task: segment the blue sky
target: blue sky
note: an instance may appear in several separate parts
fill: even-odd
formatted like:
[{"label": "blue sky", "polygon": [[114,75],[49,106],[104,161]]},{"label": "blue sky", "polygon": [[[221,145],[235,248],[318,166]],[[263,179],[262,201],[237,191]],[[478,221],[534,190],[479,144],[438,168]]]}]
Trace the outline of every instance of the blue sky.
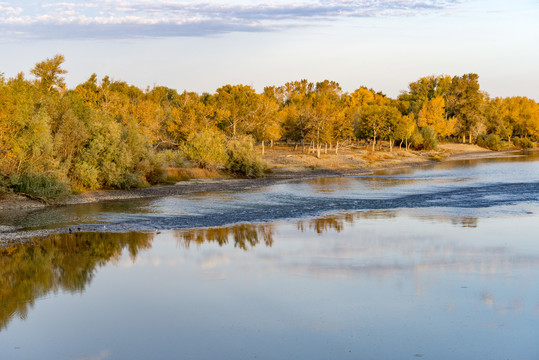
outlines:
[{"label": "blue sky", "polygon": [[528,96],[539,101],[539,0],[490,1],[478,0],[388,0],[276,1],[261,3],[252,1],[106,0],[89,1],[75,0],[68,1],[36,0],[12,1],[0,0],[0,71],[10,78],[20,71],[28,73],[36,62],[59,53],[66,55],[67,83],[71,87],[85,80],[95,71],[100,78],[106,75],[143,87],[161,85],[200,92],[214,92],[220,85],[240,83],[251,85],[260,91],[265,85],[279,85],[304,78],[314,81],[328,79],[338,81],[346,92],[364,85],[395,97],[418,77],[435,74],[460,75],[471,72],[479,73],[482,88],[492,96]]}]

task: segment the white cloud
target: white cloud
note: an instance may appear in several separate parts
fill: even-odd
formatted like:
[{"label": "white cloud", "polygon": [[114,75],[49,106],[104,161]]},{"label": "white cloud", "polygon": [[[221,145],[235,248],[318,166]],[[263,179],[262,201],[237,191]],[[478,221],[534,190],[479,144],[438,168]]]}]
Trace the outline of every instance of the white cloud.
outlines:
[{"label": "white cloud", "polygon": [[13,6],[12,2],[0,2],[0,12],[5,15],[0,20],[0,38],[12,32],[23,32],[27,37],[46,38],[108,38],[188,36],[200,36],[238,31],[247,32],[277,31],[286,28],[311,25],[315,22],[335,20],[346,18],[401,16],[412,16],[447,11],[459,4],[459,0],[390,0],[386,1],[364,0],[322,0],[317,2],[255,3],[221,3],[216,1],[200,2],[190,2],[166,0],[146,1],[99,0],[91,2],[59,2],[24,8]]}]

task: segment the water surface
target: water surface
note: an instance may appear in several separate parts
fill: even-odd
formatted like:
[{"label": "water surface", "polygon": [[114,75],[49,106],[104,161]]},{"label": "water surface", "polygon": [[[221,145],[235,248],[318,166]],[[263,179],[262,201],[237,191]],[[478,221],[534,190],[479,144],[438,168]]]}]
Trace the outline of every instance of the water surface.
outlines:
[{"label": "water surface", "polygon": [[476,162],[445,163],[433,168],[355,178],[334,178],[286,183],[252,191],[100,204],[33,212],[2,219],[4,226],[24,229],[72,227],[76,232],[58,234],[29,243],[0,248],[0,350],[2,359],[190,359],[329,359],[539,359],[537,336],[539,328],[539,163],[528,157]]}]

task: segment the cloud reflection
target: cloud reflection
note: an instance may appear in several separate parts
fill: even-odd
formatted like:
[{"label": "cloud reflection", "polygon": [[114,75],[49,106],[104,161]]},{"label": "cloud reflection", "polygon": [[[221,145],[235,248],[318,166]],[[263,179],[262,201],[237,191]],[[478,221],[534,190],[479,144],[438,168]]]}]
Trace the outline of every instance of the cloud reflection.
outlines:
[{"label": "cloud reflection", "polygon": [[[0,331],[15,317],[25,318],[36,300],[60,289],[70,292],[83,292],[101,267],[122,260],[122,265],[158,268],[184,268],[193,265],[209,280],[231,278],[235,270],[249,274],[284,274],[318,279],[331,278],[355,279],[360,278],[372,278],[379,282],[400,279],[413,279],[416,297],[422,297],[436,282],[431,279],[432,275],[445,273],[475,275],[488,280],[500,275],[512,273],[516,269],[539,269],[539,254],[520,251],[512,245],[495,242],[471,242],[438,232],[442,227],[425,226],[422,232],[417,230],[419,222],[415,220],[410,222],[414,228],[407,231],[407,224],[397,224],[400,220],[396,211],[370,211],[366,212],[348,212],[292,223],[238,224],[226,227],[194,229],[163,232],[160,236],[173,241],[165,253],[150,251],[154,241],[154,233],[85,233],[53,235],[45,239],[0,248]],[[474,295],[476,300],[500,313],[517,312],[522,310],[525,304],[517,298],[508,302],[489,289],[478,289]],[[468,233],[472,230],[460,228],[455,234]],[[444,305],[451,312],[458,304]],[[193,247],[197,248],[196,256],[189,250]],[[383,221],[369,221],[380,218],[387,219]],[[160,246],[171,242],[164,241]]]}]

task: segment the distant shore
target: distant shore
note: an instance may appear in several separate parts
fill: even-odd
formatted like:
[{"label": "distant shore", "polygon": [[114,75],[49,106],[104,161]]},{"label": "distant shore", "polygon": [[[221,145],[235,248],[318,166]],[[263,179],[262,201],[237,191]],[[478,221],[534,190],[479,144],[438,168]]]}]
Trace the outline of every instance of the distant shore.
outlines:
[{"label": "distant shore", "polygon": [[[426,152],[415,152],[396,149],[392,152],[380,151],[373,152],[366,150],[343,150],[337,155],[329,151],[319,159],[310,154],[282,149],[269,149],[264,158],[272,172],[265,177],[259,179],[225,178],[217,178],[195,179],[184,181],[171,185],[158,185],[146,188],[125,190],[91,191],[79,194],[73,195],[59,205],[70,205],[91,203],[114,200],[122,200],[186,195],[203,192],[240,191],[267,186],[282,182],[315,178],[342,176],[356,176],[367,175],[379,171],[414,167],[456,160],[470,160],[509,156],[519,151],[512,150],[497,152],[484,149],[475,145],[461,144],[440,144],[438,151]],[[7,211],[30,210],[44,208],[50,205],[15,194],[6,194],[0,200],[0,214]]]}]

